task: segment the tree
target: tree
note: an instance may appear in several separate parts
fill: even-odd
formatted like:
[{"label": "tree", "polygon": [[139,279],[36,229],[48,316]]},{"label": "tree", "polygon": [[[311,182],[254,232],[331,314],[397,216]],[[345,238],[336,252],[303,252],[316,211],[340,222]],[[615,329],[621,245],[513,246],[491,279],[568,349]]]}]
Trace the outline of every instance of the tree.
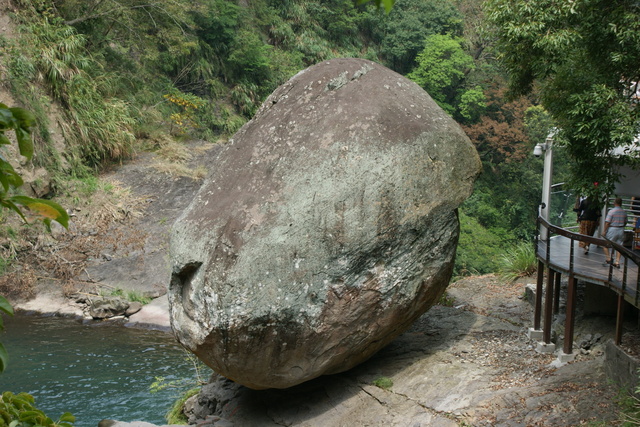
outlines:
[{"label": "tree", "polygon": [[506,162],[522,162],[531,152],[533,145],[529,143],[529,139],[525,130],[525,112],[531,105],[530,101],[525,97],[505,103],[505,88],[497,83],[487,88],[487,109],[478,122],[471,125],[463,126],[464,131],[474,143],[483,161],[494,166]]},{"label": "tree", "polygon": [[[612,149],[618,146],[633,145],[640,128],[640,109],[636,108],[640,78],[640,3],[634,0],[539,0],[534,2],[522,0],[488,0],[486,4],[489,23],[495,27],[500,57],[509,74],[511,95],[516,96],[531,93],[534,87],[539,91],[541,102],[560,130],[556,142],[565,145],[572,164],[572,182],[575,189],[586,195],[601,196],[596,193],[611,193],[617,177],[612,174],[612,166],[631,161],[627,158],[611,156]],[[597,187],[591,185],[595,181],[603,184]]]},{"label": "tree", "polygon": [[429,36],[435,34],[450,34],[455,37],[461,36],[463,31],[462,17],[450,1],[428,0],[402,0],[395,4],[392,11],[387,15],[376,14],[369,24],[373,42],[380,44],[380,52],[388,66],[395,71],[403,75],[409,72],[416,64],[415,60],[418,53],[425,48],[425,39]]},{"label": "tree", "polygon": [[418,54],[417,59],[418,64],[408,76],[412,80],[425,89],[438,104],[442,108],[455,118],[472,119],[477,118],[484,105],[484,95],[480,87],[466,88],[465,79],[467,75],[475,66],[473,58],[463,50],[463,39],[449,35],[434,34],[426,37],[424,50]]}]

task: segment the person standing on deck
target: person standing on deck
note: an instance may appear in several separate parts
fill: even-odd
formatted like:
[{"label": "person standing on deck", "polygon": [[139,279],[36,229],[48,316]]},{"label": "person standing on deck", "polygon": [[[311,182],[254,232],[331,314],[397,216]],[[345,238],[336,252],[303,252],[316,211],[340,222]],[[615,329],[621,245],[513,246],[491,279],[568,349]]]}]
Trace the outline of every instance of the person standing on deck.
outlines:
[{"label": "person standing on deck", "polygon": [[[622,207],[622,198],[617,197],[614,202],[614,208],[609,211],[605,219],[605,223],[603,229],[603,236],[615,243],[622,245],[624,240],[624,231],[627,221],[627,215]],[[612,258],[609,253],[609,249],[605,247],[604,250],[606,260],[604,265],[612,263]],[[620,267],[619,262],[621,257],[621,253],[617,251],[616,258],[616,262],[612,264],[617,268]]]},{"label": "person standing on deck", "polygon": [[[591,202],[589,198],[583,198],[576,209],[574,209],[578,214],[579,229],[580,233],[584,235],[593,236],[597,227],[601,215],[600,210],[595,204]],[[578,245],[584,249],[584,254],[588,255],[590,243],[581,241]]]}]

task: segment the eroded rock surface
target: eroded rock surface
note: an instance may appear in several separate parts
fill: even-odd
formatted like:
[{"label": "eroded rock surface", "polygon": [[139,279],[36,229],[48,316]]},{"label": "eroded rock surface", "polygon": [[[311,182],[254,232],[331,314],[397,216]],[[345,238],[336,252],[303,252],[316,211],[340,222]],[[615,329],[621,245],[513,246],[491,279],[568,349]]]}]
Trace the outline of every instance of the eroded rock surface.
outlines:
[{"label": "eroded rock surface", "polygon": [[171,246],[172,279],[169,294],[172,326],[179,341],[221,375],[252,388],[286,388],[325,374],[341,372],[361,363],[404,331],[442,295],[451,275],[459,229],[456,208],[469,195],[480,165],[476,151],[457,124],[417,85],[372,61],[336,58],[303,71],[272,93],[255,116],[216,157],[216,168],[172,229]]}]

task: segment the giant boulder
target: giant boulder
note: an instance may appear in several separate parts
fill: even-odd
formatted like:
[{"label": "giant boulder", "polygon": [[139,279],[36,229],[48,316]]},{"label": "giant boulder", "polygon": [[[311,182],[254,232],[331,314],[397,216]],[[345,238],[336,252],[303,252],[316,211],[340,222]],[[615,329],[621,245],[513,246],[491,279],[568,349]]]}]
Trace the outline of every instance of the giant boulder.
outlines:
[{"label": "giant boulder", "polygon": [[215,169],[171,231],[172,277],[169,292],[172,328],[179,341],[220,374],[254,389],[290,387],[321,375],[342,372],[362,362],[399,335],[442,296],[452,273],[459,228],[456,208],[470,193],[481,164],[474,148],[460,128],[420,87],[398,74],[375,63],[358,59],[332,59],[302,71],[272,93],[251,121],[244,126],[217,156]]}]

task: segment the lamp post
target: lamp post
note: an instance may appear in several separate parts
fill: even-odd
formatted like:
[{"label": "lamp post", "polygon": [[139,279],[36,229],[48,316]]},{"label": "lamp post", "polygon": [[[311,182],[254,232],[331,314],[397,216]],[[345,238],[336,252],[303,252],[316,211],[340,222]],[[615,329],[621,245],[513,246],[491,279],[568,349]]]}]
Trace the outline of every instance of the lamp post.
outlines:
[{"label": "lamp post", "polygon": [[[547,221],[549,221],[550,201],[551,188],[552,184],[551,182],[553,174],[553,144],[556,131],[553,128],[545,140],[545,143],[535,145],[533,155],[539,158],[544,152],[544,163],[542,189],[542,199],[539,208],[539,215]],[[540,231],[540,237],[542,240],[546,240],[548,234],[547,230],[544,226]]]}]

